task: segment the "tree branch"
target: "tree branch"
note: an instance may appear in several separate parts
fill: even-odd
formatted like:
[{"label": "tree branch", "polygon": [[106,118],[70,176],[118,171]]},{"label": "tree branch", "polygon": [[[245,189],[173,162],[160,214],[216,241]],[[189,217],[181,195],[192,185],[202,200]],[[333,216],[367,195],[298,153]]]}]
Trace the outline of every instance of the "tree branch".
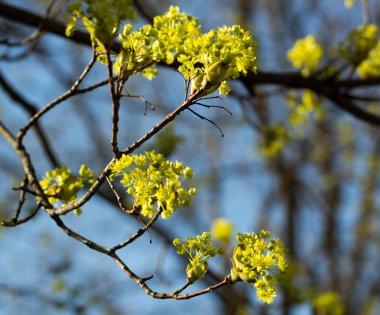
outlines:
[{"label": "tree branch", "polygon": [[[360,109],[343,97],[338,96],[343,90],[380,85],[380,78],[358,79],[339,80],[335,78],[320,79],[313,77],[303,77],[299,72],[285,72],[281,73],[263,72],[259,72],[256,74],[251,74],[246,77],[238,78],[252,93],[253,86],[262,85],[279,85],[295,89],[309,89],[328,98],[337,106],[341,109],[366,122],[376,126],[380,126],[380,118]],[[0,15],[16,22],[35,27],[42,27],[46,31],[65,37],[65,25],[60,22],[42,17],[6,4],[0,2]],[[90,46],[91,44],[90,36],[84,32],[76,31],[70,39],[76,42]],[[120,51],[121,47],[120,43],[116,43],[112,48],[113,51]],[[178,64],[174,63],[170,66],[160,63],[161,66],[176,68]]]},{"label": "tree branch", "polygon": [[[325,86],[329,86],[352,89],[353,88],[373,86],[380,84],[380,78],[356,79],[342,80],[322,79],[318,80],[314,78],[304,77],[297,72],[283,72],[279,73],[273,72],[259,72],[256,74],[250,74],[246,77],[241,77],[237,80],[241,80],[244,84],[255,85],[280,85],[292,88],[310,88],[316,84]],[[0,2],[0,15],[14,22],[21,23],[25,25],[37,27],[43,22],[43,26],[44,30],[80,44],[86,45],[91,47],[92,45],[89,34],[86,32],[76,30],[73,36],[69,38],[65,36],[65,27],[64,23],[51,19],[45,19],[40,16],[4,3]],[[120,43],[115,43],[111,50],[116,52],[120,51],[121,47]],[[166,67],[177,68],[178,64],[174,63],[171,65],[159,64]]]},{"label": "tree branch", "polygon": [[[120,153],[125,154],[129,154],[138,148],[152,137],[173,120],[177,116],[186,109],[190,106],[196,101],[198,96],[204,91],[204,89],[200,89],[195,93],[181,105],[171,112],[160,122],[149,131],[146,134],[123,151]],[[110,168],[112,164],[115,160],[115,156],[107,165],[102,171],[94,183],[84,195],[80,199],[73,203],[62,207],[58,209],[47,209],[47,212],[51,215],[62,215],[80,207],[85,203],[90,200],[99,188],[103,183],[106,177],[110,172]]]},{"label": "tree branch", "polygon": [[47,112],[56,106],[74,95],[78,94],[83,93],[83,90],[78,90],[78,87],[88,73],[90,71],[96,60],[96,56],[95,51],[89,63],[83,71],[77,80],[69,89],[69,90],[64,93],[49,103],[44,107],[33,115],[29,121],[20,129],[17,135],[18,140],[21,144],[23,138],[26,134],[29,129]]},{"label": "tree branch", "polygon": [[106,55],[107,59],[108,79],[108,83],[110,91],[112,102],[112,128],[111,145],[113,153],[116,158],[120,158],[120,153],[118,143],[118,134],[119,126],[118,128],[119,119],[120,97],[121,87],[122,83],[118,80],[117,86],[119,87],[115,90],[115,84],[113,78],[113,72],[112,65],[111,54],[109,50],[107,50]]},{"label": "tree branch", "polygon": [[[40,29],[57,35],[62,37],[66,37],[65,33],[66,27],[63,22],[57,21],[53,19],[41,17],[41,16],[5,3],[0,1],[0,15],[10,20],[10,21],[20,23],[29,26],[35,27]],[[92,45],[90,37],[88,33],[81,31],[76,31],[70,39],[75,42],[83,44],[90,46]]]},{"label": "tree branch", "polygon": [[18,205],[13,216],[11,220],[7,221],[0,221],[0,225],[8,227],[14,227],[21,224],[28,222],[31,219],[37,214],[41,207],[40,203],[38,203],[38,204],[34,211],[24,218],[23,219],[19,219],[19,218],[21,211],[26,199],[26,194],[28,191],[27,187],[28,183],[28,179],[25,175],[23,182],[19,189],[21,190],[20,192]]},{"label": "tree branch", "polygon": [[66,234],[71,237],[75,239],[92,249],[107,255],[110,253],[110,249],[102,246],[90,240],[75,232],[66,226],[60,218],[56,215],[52,215],[51,217],[56,223],[64,232]]},{"label": "tree branch", "polygon": [[[0,72],[0,84],[4,90],[12,100],[21,105],[23,109],[24,109],[32,116],[38,112],[37,107],[25,99],[20,93],[15,90]],[[52,149],[49,139],[45,135],[45,133],[42,128],[38,122],[36,122],[35,127],[37,134],[46,153],[50,161],[54,167],[58,167],[60,164],[57,158]]]},{"label": "tree branch", "polygon": [[141,228],[133,235],[127,240],[111,248],[111,251],[114,252],[128,245],[144,234],[147,230],[153,226],[163,211],[163,209],[161,206],[160,209],[158,211],[150,221],[142,228]]},{"label": "tree branch", "polygon": [[185,289],[189,285],[186,285],[178,290],[174,292],[168,293],[161,293],[154,291],[147,285],[145,280],[138,276],[123,262],[119,256],[114,253],[109,255],[122,269],[128,276],[130,278],[137,284],[149,295],[154,298],[159,299],[173,299],[180,300],[189,299],[201,295],[211,292],[231,283],[229,276],[225,277],[222,281],[214,285],[208,287],[202,290],[186,294],[181,295],[178,293]]}]

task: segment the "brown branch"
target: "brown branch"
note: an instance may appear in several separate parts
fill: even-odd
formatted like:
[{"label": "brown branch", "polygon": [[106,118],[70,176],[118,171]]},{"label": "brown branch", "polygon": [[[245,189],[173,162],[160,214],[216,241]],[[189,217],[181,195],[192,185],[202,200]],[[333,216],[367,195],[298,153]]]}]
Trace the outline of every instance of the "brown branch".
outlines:
[{"label": "brown branch", "polygon": [[[356,79],[343,80],[321,79],[318,80],[314,78],[304,77],[299,72],[259,72],[256,74],[250,74],[246,77],[240,77],[239,80],[245,84],[254,85],[280,85],[292,88],[310,88],[316,84],[319,85],[328,86],[332,85],[336,88],[348,88],[348,89],[378,85],[380,84],[380,78]],[[43,17],[33,14],[26,10],[20,9],[10,5],[0,2],[0,15],[14,22],[20,23],[31,26],[38,27],[43,19]],[[74,36],[69,38],[65,36],[65,27],[64,23],[50,19],[45,19],[44,24],[44,30],[51,33],[64,37],[69,40],[88,46],[92,47],[92,45],[89,34],[87,32],[75,31]],[[121,47],[120,43],[115,43],[111,50],[116,52],[120,51]],[[167,65],[161,63],[160,65],[165,67],[178,68],[178,64]]]},{"label": "brown branch", "polygon": [[[97,83],[84,88],[79,89],[79,87],[76,91],[76,94],[83,94],[96,89],[100,87],[104,86],[108,84],[108,78]],[[115,80],[118,78],[114,77],[113,79]]]},{"label": "brown branch", "polygon": [[181,105],[171,112],[160,122],[156,125],[142,137],[131,145],[121,153],[125,154],[128,154],[134,151],[158,132],[169,123],[177,116],[182,112],[188,108],[193,104],[194,104],[198,97],[204,90],[205,89],[199,89],[196,93],[192,94],[190,98],[189,98]]},{"label": "brown branch", "polygon": [[68,213],[82,206],[92,198],[100,187],[104,182],[105,178],[109,175],[110,169],[110,167],[115,160],[115,158],[113,158],[107,165],[103,170],[95,181],[94,183],[88,190],[80,199],[75,202],[61,207],[62,208],[54,209],[50,208],[46,209],[49,215],[53,216],[54,215],[63,215]]},{"label": "brown branch", "polygon": [[153,290],[146,284],[146,280],[138,276],[121,260],[119,256],[114,253],[109,255],[120,267],[127,275],[130,278],[137,284],[150,296],[157,299],[170,299],[183,300],[188,299],[208,293],[209,293],[231,283],[229,276],[225,277],[222,281],[214,285],[212,285],[204,289],[194,292],[186,294],[181,295],[178,293],[182,291],[188,286],[187,284],[178,290],[173,292],[167,293],[160,293]]},{"label": "brown branch", "polygon": [[21,191],[20,190],[19,201],[18,206],[12,219],[13,222],[17,222],[18,219],[21,212],[22,206],[24,205],[26,198],[26,192],[27,192],[26,188],[28,184],[28,180],[27,177],[24,177],[24,179],[20,187]]},{"label": "brown branch", "polygon": [[238,79],[246,86],[248,87],[260,85],[279,85],[290,88],[301,89],[315,89],[320,90],[325,88],[329,88],[333,90],[343,89],[350,89],[380,85],[380,77],[375,78],[357,79],[340,79],[332,78],[322,79],[314,77],[305,77],[297,72],[265,72],[259,71],[255,74],[250,74],[245,77],[243,76]]},{"label": "brown branch", "polygon": [[158,219],[162,212],[163,212],[163,208],[161,206],[160,208],[151,220],[150,220],[148,224],[144,225],[144,227],[139,229],[138,231],[127,240],[111,248],[111,252],[115,252],[120,249],[125,247],[134,241],[141,236],[153,226]]},{"label": "brown branch", "polygon": [[361,120],[366,122],[374,126],[380,126],[380,116],[373,114],[362,109],[358,107],[353,104],[351,99],[345,95],[343,94],[330,94],[332,95],[327,94],[326,96],[337,106]]},{"label": "brown branch", "polygon": [[47,112],[53,108],[67,99],[73,96],[83,92],[78,90],[78,87],[85,77],[89,72],[95,63],[96,61],[96,53],[94,52],[92,57],[89,63],[83,71],[75,83],[64,93],[49,103],[44,107],[33,115],[29,121],[18,131],[17,137],[20,144],[23,138],[29,129]]},{"label": "brown branch", "polygon": [[32,219],[38,212],[41,208],[42,206],[39,204],[29,215],[21,219],[14,219],[7,221],[0,221],[0,225],[2,226],[9,227],[14,227],[25,223]]},{"label": "brown branch", "polygon": [[122,199],[117,190],[115,186],[109,178],[110,177],[106,176],[107,183],[108,183],[117,200],[117,203],[119,207],[125,214],[130,215],[135,214],[136,212],[136,208],[134,207],[130,210],[125,207],[122,202]]},{"label": "brown branch", "polygon": [[107,59],[108,81],[112,102],[112,130],[111,145],[113,153],[116,159],[120,157],[120,153],[118,145],[118,127],[119,117],[120,99],[120,95],[119,91],[122,89],[118,86],[122,84],[118,81],[117,93],[115,89],[115,84],[113,79],[113,75],[111,55],[109,49],[106,54]]},{"label": "brown branch", "polygon": [[52,215],[51,217],[56,223],[68,236],[73,238],[94,250],[110,256],[121,268],[127,276],[140,286],[148,295],[158,299],[172,299],[181,300],[188,299],[214,291],[224,286],[232,283],[229,276],[225,277],[222,281],[214,285],[212,285],[204,289],[190,293],[181,295],[180,293],[188,287],[191,283],[187,283],[179,289],[173,292],[167,293],[162,293],[152,290],[145,282],[153,277],[151,276],[144,278],[142,278],[136,275],[115,252],[117,250],[125,246],[140,236],[153,225],[161,213],[159,211],[154,218],[146,225],[144,229],[141,229],[126,242],[115,246],[116,247],[110,248],[104,247],[88,239],[68,228],[57,215]]},{"label": "brown branch", "polygon": [[39,183],[37,179],[36,173],[34,167],[32,163],[29,155],[24,146],[16,140],[16,139],[6,127],[0,119],[0,133],[5,139],[13,148],[20,159],[23,166],[24,172],[28,182],[35,191],[37,195],[41,196],[41,204],[44,208],[51,209],[52,207],[44,193],[44,192]]},{"label": "brown branch", "polygon": [[[297,89],[309,89],[330,99],[336,106],[362,120],[373,125],[379,126],[378,117],[362,110],[351,103],[350,105],[344,100],[336,96],[343,92],[342,90],[380,85],[380,78],[356,79],[340,80],[336,77],[332,78],[323,79],[312,77],[304,77],[297,72],[280,73],[262,72],[255,74],[251,74],[246,77],[238,78],[251,92],[253,86],[262,85],[279,85],[290,88]],[[44,18],[21,9],[16,8],[12,6],[0,3],[0,15],[17,22],[32,26],[38,27],[43,23],[44,30],[61,36],[65,36],[65,28],[64,24],[54,20]],[[90,46],[92,41],[87,33],[77,31],[71,39],[74,41]],[[120,43],[116,43],[112,48],[113,51],[120,51],[121,47]],[[160,65],[166,67],[177,68],[178,64],[174,63],[169,66],[161,63]],[[334,98],[330,96],[334,94]]]},{"label": "brown branch", "polygon": [[[215,126],[219,131],[221,135],[221,137],[224,137],[224,134],[222,130],[217,123],[216,123],[210,119],[209,119],[206,117],[196,112],[190,108],[188,108],[189,111],[202,120],[205,120]],[[194,103],[197,104],[199,105],[199,103]]]},{"label": "brown branch", "polygon": [[380,85],[380,78],[375,78],[364,80],[345,80],[341,81],[321,80],[311,77],[303,77],[299,74],[262,74],[263,81],[253,76],[248,76],[242,79],[243,82],[249,91],[253,92],[253,87],[257,85],[268,84],[279,84],[291,88],[308,89],[332,101],[334,105],[349,113],[355,117],[372,125],[376,126],[380,126],[380,117],[361,109],[353,104],[351,100],[346,95],[348,89],[359,87]]},{"label": "brown branch", "polygon": [[92,249],[101,253],[109,255],[110,251],[110,249],[102,246],[90,240],[75,232],[66,226],[60,218],[56,215],[52,215],[51,217],[56,223],[64,232],[64,233],[82,243]]},{"label": "brown branch", "polygon": [[7,142],[13,147],[17,147],[17,143],[16,139],[9,130],[3,123],[0,119],[0,135],[2,135]]},{"label": "brown branch", "polygon": [[18,205],[16,209],[12,219],[8,221],[0,221],[0,225],[7,227],[14,227],[18,225],[20,225],[27,222],[31,219],[37,214],[41,207],[41,206],[42,205],[38,204],[35,210],[27,216],[25,218],[19,219],[19,218],[21,211],[26,199],[26,193],[28,192],[27,188],[28,182],[26,175],[19,189],[21,190],[20,192]]},{"label": "brown branch", "polygon": [[[246,303],[246,300],[231,287],[224,287],[225,290],[219,290],[215,292],[221,299],[221,301],[227,305],[233,300],[237,303]],[[153,225],[150,230],[154,231],[157,236],[161,237],[164,242],[167,246],[171,244],[174,238],[168,231],[163,229],[163,228],[156,225]],[[200,280],[209,286],[213,283],[217,282],[222,277],[209,269],[205,277]],[[112,204],[110,205],[115,205],[113,200],[108,195],[100,194],[100,195],[106,202]],[[186,259],[182,256],[175,256],[182,261],[186,261]]]},{"label": "brown branch", "polygon": [[[125,154],[129,154],[138,148],[152,137],[173,120],[177,116],[183,111],[193,104],[197,100],[198,96],[204,91],[204,89],[200,89],[195,93],[181,105],[171,112],[160,122],[142,137],[120,153]],[[73,203],[62,207],[58,209],[46,209],[50,215],[62,215],[80,207],[85,203],[90,200],[99,188],[103,183],[106,177],[110,172],[110,168],[112,164],[115,160],[115,156],[107,165],[102,171],[94,183],[84,195],[80,199]]]},{"label": "brown branch", "polygon": [[[29,26],[40,28],[45,31],[67,38],[65,34],[66,26],[61,22],[53,19],[47,18],[34,14],[29,11],[22,9],[16,7],[5,3],[0,1],[0,15],[10,20],[10,21],[20,23]],[[75,42],[87,45],[88,46],[92,46],[91,40],[88,32],[76,31],[70,39]]]},{"label": "brown branch", "polygon": [[[20,93],[15,90],[0,72],[0,84],[4,90],[12,100],[21,105],[23,109],[24,109],[32,116],[36,114],[38,110],[37,111],[37,107],[24,98]],[[43,129],[37,121],[34,126],[43,148],[46,152],[47,156],[54,167],[58,167],[60,164],[57,157],[54,153],[49,140],[45,135]]]}]

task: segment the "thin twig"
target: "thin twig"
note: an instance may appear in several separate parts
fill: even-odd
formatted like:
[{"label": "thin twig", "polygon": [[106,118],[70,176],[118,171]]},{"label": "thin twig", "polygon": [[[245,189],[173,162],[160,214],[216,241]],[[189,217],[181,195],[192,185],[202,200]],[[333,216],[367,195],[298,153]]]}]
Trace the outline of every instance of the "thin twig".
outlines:
[{"label": "thin twig", "polygon": [[[34,191],[26,187],[20,188],[22,187],[13,187],[12,190],[19,191],[17,190],[22,190],[32,195],[38,197],[42,197],[40,196]],[[53,197],[53,196],[46,194],[45,195],[49,197]]]},{"label": "thin twig", "polygon": [[197,100],[200,101],[207,100],[216,99],[222,100],[224,99],[220,96],[210,96],[208,97],[202,97]]},{"label": "thin twig", "polygon": [[[108,78],[97,83],[81,89],[78,88],[76,91],[76,94],[83,94],[96,89],[103,86],[107,85],[109,81],[108,82]],[[114,77],[113,80],[116,80],[117,78],[118,77]]]},{"label": "thin twig", "polygon": [[154,291],[145,283],[144,279],[136,275],[121,259],[116,253],[111,253],[109,256],[117,263],[127,276],[133,280],[137,284],[150,296],[157,299],[170,299],[183,300],[188,299],[208,293],[209,293],[231,283],[231,280],[229,276],[225,277],[221,282],[198,291],[186,294],[180,295],[177,291],[181,292],[190,285],[187,284],[176,291],[168,293],[161,293]]},{"label": "thin twig", "polygon": [[224,137],[224,135],[220,127],[213,121],[207,118],[196,112],[190,108],[186,108],[195,115],[203,120],[205,120],[217,127],[217,128],[220,132],[221,133],[221,137]]},{"label": "thin twig", "polygon": [[52,209],[52,207],[44,193],[43,189],[41,188],[40,184],[37,179],[36,172],[32,163],[29,155],[22,143],[19,143],[2,122],[0,120],[0,133],[13,148],[20,159],[22,163],[25,174],[29,183],[37,194],[41,196],[41,204],[44,208],[48,209]]},{"label": "thin twig", "polygon": [[[181,295],[179,294],[191,284],[187,283],[179,289],[170,293],[160,293],[152,290],[146,283],[149,280],[154,276],[140,277],[135,274],[116,253],[116,250],[125,246],[125,243],[120,244],[112,248],[106,248],[88,239],[68,228],[58,216],[53,215],[51,217],[64,232],[69,236],[77,240],[92,249],[107,255],[111,257],[133,281],[139,285],[148,295],[158,299],[172,299],[181,300],[188,299],[211,292],[231,283],[231,280],[229,276],[225,277],[221,282],[198,291]],[[159,212],[144,229],[146,231],[151,224],[152,226],[159,215]],[[135,235],[143,233],[141,228],[137,233],[128,240],[132,241],[137,238]]]},{"label": "thin twig", "polygon": [[142,95],[131,95],[128,93],[120,96],[130,98],[135,98],[143,100],[145,104],[144,111],[144,115],[148,114],[147,113],[148,104],[152,111],[156,110],[155,109],[154,105],[150,102]]},{"label": "thin twig", "polygon": [[24,204],[25,203],[26,189],[25,189],[28,184],[28,180],[26,176],[25,176],[22,183],[20,187],[21,191],[20,190],[19,201],[18,206],[12,219],[13,222],[17,222],[18,219],[21,212],[22,207]]},{"label": "thin twig", "polygon": [[184,100],[188,99],[190,92],[190,88],[191,80],[184,80],[185,84],[185,89]]},{"label": "thin twig", "polygon": [[161,206],[160,208],[154,216],[149,222],[148,224],[144,225],[144,227],[139,229],[138,231],[127,240],[111,248],[111,252],[115,252],[120,249],[125,247],[129,244],[136,240],[138,238],[142,236],[145,232],[149,230],[149,228],[153,226],[163,211],[163,209]]},{"label": "thin twig", "polygon": [[42,18],[39,25],[35,31],[30,35],[22,39],[15,42],[11,42],[6,37],[5,39],[0,41],[0,44],[3,44],[7,46],[12,47],[22,46],[31,43],[35,42],[40,38],[43,33],[43,25],[45,20],[49,18],[50,13],[52,12],[55,3],[53,0],[48,6],[45,14]]},{"label": "thin twig", "polygon": [[42,207],[41,204],[37,204],[39,205],[34,209],[34,211],[24,218],[15,220],[13,219],[9,221],[0,221],[0,225],[7,227],[14,227],[25,223],[32,219],[38,212]]},{"label": "thin twig", "polygon": [[[203,89],[199,89],[196,93],[194,93],[191,97],[178,107],[167,115],[163,120],[156,125],[148,132],[142,137],[136,141],[127,148],[120,153],[124,154],[129,154],[138,148],[152,137],[168,124],[176,117],[190,106],[196,101],[198,96],[203,92]],[[90,200],[99,188],[103,183],[105,179],[110,173],[110,167],[117,159],[113,158],[102,171],[94,183],[84,195],[80,199],[73,203],[68,205],[63,206],[58,209],[46,209],[50,215],[62,215],[80,207],[85,203]]]},{"label": "thin twig", "polygon": [[189,283],[188,281],[186,284],[174,292],[174,295],[177,295],[184,291],[185,289],[191,285],[190,281]]},{"label": "thin twig", "polygon": [[121,152],[124,154],[128,154],[132,152],[138,148],[144,143],[157,133],[168,124],[172,121],[173,121],[175,117],[185,110],[194,103],[197,99],[198,95],[199,95],[205,90],[200,88],[197,92],[190,96],[190,98],[185,101],[178,107],[167,115],[163,120],[156,125],[148,132],[142,137],[127,148]]},{"label": "thin twig", "polygon": [[49,103],[43,108],[35,114],[32,117],[19,131],[17,135],[17,138],[20,144],[23,138],[29,129],[47,112],[73,95],[78,94],[78,90],[77,89],[80,84],[96,62],[96,53],[94,52],[91,59],[89,63],[83,71],[76,82],[70,87],[70,89]]},{"label": "thin twig", "polygon": [[106,247],[104,247],[88,239],[72,230],[66,226],[60,218],[56,215],[52,215],[51,217],[56,223],[64,232],[64,233],[82,243],[92,249],[97,251],[108,255],[110,253],[110,249]]},{"label": "thin twig", "polygon": [[201,103],[197,101],[197,102],[194,103],[194,105],[197,105],[211,109],[209,108],[217,108],[222,109],[228,113],[228,114],[232,116],[233,115],[231,111],[229,111],[226,107],[217,105],[210,105],[202,103]]},{"label": "thin twig", "polygon": [[106,176],[106,179],[109,185],[117,200],[118,205],[121,210],[125,213],[129,215],[134,214],[135,214],[137,209],[134,207],[130,210],[126,208],[125,207],[122,202],[122,198],[121,197],[117,191],[116,187],[115,186],[109,178],[110,177]]},{"label": "thin twig", "polygon": [[[17,103],[18,103],[32,116],[38,112],[37,107],[24,98],[20,93],[15,90],[0,72],[0,84],[8,95],[12,99]],[[45,151],[47,156],[54,167],[56,167],[60,165],[57,157],[53,151],[51,144],[49,140],[46,136],[41,125],[37,121],[34,126],[37,134],[41,142],[42,146]]]}]

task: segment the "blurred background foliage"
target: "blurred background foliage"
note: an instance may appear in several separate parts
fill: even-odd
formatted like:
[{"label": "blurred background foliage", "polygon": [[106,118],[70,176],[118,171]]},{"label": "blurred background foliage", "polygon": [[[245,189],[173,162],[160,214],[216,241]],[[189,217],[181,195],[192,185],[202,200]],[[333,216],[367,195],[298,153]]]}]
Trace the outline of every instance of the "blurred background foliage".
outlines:
[{"label": "blurred background foliage", "polygon": [[[170,242],[176,237],[188,237],[210,230],[226,243],[236,241],[228,239],[232,229],[236,232],[268,230],[286,243],[289,253],[290,269],[282,281],[279,297],[269,306],[257,301],[253,288],[238,284],[185,302],[155,300],[147,296],[106,258],[67,238],[41,212],[32,222],[13,229],[0,228],[0,313],[7,314],[156,314],[162,311],[168,314],[259,314],[374,315],[380,313],[380,252],[379,162],[380,140],[378,128],[361,121],[336,106],[329,100],[308,89],[290,89],[280,85],[259,84],[248,87],[238,81],[232,83],[233,93],[223,100],[212,100],[209,104],[226,106],[234,116],[215,109],[200,109],[200,113],[218,124],[226,135],[222,138],[214,126],[186,112],[140,150],[156,150],[195,169],[198,195],[190,208],[177,211],[169,222],[159,222],[156,229],[122,252],[127,261],[140,275],[156,275],[150,283],[158,290],[169,291],[184,283],[186,262],[176,255]],[[147,17],[164,13],[171,3],[200,19],[204,31],[224,25],[239,24],[251,31],[258,44],[258,70],[279,73],[294,71],[286,56],[296,41],[312,34],[325,52],[320,62],[330,66],[331,49],[344,40],[349,32],[366,22],[365,1],[323,0],[277,0],[161,1],[139,0],[141,23],[147,23]],[[0,91],[0,117],[14,133],[27,121],[31,111],[12,101],[3,85],[7,82],[37,109],[69,88],[91,57],[91,48],[48,33],[20,45],[7,45],[7,40],[17,43],[34,33],[35,29],[0,18],[0,73],[3,87]],[[103,87],[92,93],[76,97],[56,108],[41,121],[41,127],[52,149],[51,158],[39,139],[37,131],[28,134],[25,143],[33,158],[40,177],[56,163],[77,170],[83,162],[98,173],[113,155],[110,148],[111,120],[110,100],[107,88]],[[120,118],[120,145],[126,147],[141,136],[181,102],[184,81],[176,71],[161,67],[159,77],[152,82],[138,76],[129,81],[127,88],[129,95],[142,96],[149,102],[146,115],[144,98],[123,99]],[[120,215],[110,190],[105,187],[99,196],[84,206],[80,218],[69,214],[64,220],[88,237],[107,245],[121,240],[139,228],[139,223]],[[10,188],[19,186],[22,179],[21,165],[7,143],[0,138],[0,219],[10,218],[18,203],[18,193]],[[196,288],[211,284],[228,273],[231,267],[228,250],[225,257],[209,263],[212,272]],[[354,90],[366,100],[361,106],[373,114],[379,113],[379,85]],[[51,1],[4,1],[43,16]],[[380,2],[369,1],[370,22],[380,26]],[[91,84],[106,78],[105,68],[98,64],[85,82]],[[349,79],[358,77],[349,66],[339,74]],[[65,21],[65,10],[51,10],[57,20]],[[57,1],[54,8],[63,8],[69,1]],[[28,200],[31,211],[35,200]]]}]

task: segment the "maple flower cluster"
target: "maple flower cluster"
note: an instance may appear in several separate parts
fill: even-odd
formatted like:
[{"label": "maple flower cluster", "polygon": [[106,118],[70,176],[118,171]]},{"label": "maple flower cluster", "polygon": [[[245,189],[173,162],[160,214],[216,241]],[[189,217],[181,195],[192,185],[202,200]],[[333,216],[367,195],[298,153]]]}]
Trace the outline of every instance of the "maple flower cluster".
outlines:
[{"label": "maple flower cluster", "polygon": [[231,271],[231,277],[233,281],[244,281],[253,284],[256,290],[259,299],[264,302],[271,303],[276,295],[275,285],[277,281],[276,269],[283,273],[287,267],[285,258],[286,250],[282,243],[278,240],[274,239],[268,242],[267,240],[270,236],[270,232],[262,231],[259,233],[246,233],[237,235],[238,244],[235,248],[233,253],[232,260],[233,267]]},{"label": "maple flower cluster", "polygon": [[170,217],[176,209],[183,207],[189,206],[196,191],[193,187],[186,190],[182,186],[183,180],[194,177],[194,173],[192,169],[184,166],[181,162],[171,162],[165,159],[162,154],[156,154],[153,150],[139,155],[122,155],[121,158],[115,161],[110,168],[112,172],[110,178],[114,181],[117,177],[121,177],[120,182],[126,189],[126,192],[134,197],[134,205],[140,209],[143,216],[151,217],[162,208],[162,218],[166,219]]}]

